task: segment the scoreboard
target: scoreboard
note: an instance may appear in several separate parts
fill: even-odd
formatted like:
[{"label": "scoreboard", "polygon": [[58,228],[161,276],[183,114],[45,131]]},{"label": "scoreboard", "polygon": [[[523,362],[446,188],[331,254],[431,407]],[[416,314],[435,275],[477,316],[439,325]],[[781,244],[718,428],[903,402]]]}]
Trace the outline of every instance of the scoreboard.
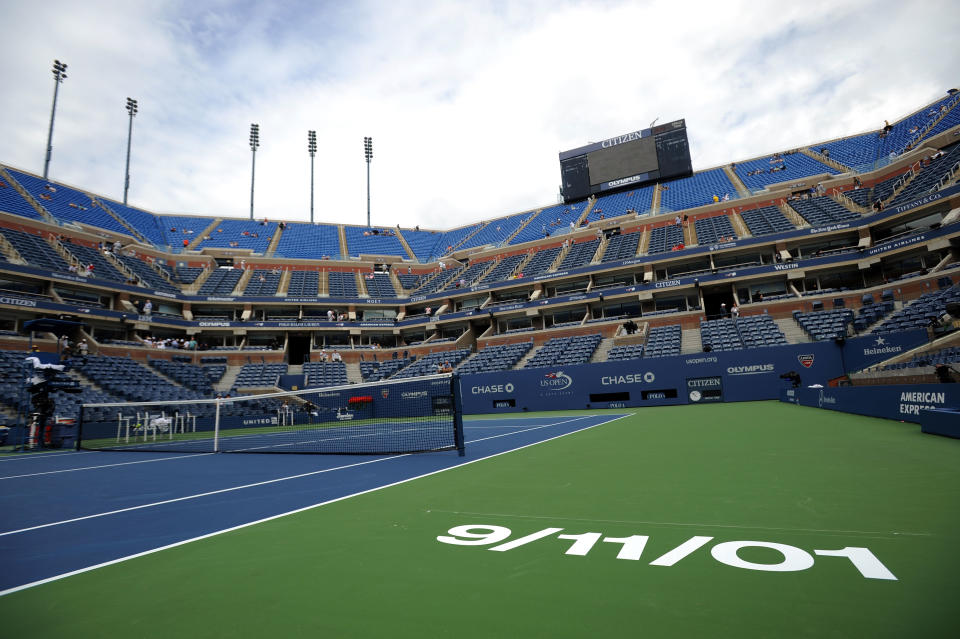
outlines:
[{"label": "scoreboard", "polygon": [[631,132],[571,150],[559,153],[561,172],[561,192],[566,202],[622,188],[638,186],[657,180],[686,176],[693,173],[685,124],[683,119],[655,127]]}]

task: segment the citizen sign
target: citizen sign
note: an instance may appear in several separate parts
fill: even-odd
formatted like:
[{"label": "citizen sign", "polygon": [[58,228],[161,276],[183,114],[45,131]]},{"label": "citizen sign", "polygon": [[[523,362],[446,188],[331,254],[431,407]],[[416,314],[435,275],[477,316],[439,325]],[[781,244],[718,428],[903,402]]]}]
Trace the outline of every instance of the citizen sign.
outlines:
[{"label": "citizen sign", "polygon": [[640,139],[643,137],[641,130],[618,136],[604,140],[601,144],[601,148],[609,148],[624,143]]},{"label": "citizen sign", "polygon": [[5,304],[17,306],[32,307],[38,306],[36,300],[30,300],[17,298],[7,297],[0,297],[0,304]]}]

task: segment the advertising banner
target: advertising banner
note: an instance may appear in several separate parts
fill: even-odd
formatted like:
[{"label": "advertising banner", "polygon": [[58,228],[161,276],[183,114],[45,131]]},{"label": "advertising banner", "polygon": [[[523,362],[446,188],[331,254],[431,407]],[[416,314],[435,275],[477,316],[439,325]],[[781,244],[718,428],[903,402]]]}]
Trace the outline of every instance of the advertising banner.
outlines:
[{"label": "advertising banner", "polygon": [[955,408],[960,405],[960,386],[953,384],[913,384],[911,385],[900,385],[823,388],[801,388],[785,390],[781,393],[781,401],[807,406],[915,423],[919,424],[925,410]]},{"label": "advertising banner", "polygon": [[696,403],[708,401],[743,401],[776,399],[787,382],[780,376],[791,371],[800,375],[803,384],[824,383],[842,374],[841,349],[832,341],[724,352],[716,352],[666,357],[483,373],[462,377],[464,413],[470,414],[574,409],[611,408]]}]

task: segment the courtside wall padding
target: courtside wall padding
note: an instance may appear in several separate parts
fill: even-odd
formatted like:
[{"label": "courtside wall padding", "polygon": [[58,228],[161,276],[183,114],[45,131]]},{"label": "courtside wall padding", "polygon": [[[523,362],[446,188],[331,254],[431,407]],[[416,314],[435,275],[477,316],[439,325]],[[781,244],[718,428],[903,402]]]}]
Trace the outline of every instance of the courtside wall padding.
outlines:
[{"label": "courtside wall padding", "polygon": [[782,389],[781,401],[807,406],[920,424],[925,410],[932,409],[957,408],[960,404],[960,384],[907,384],[903,385],[811,388]]},{"label": "courtside wall padding", "polygon": [[[830,380],[889,358],[926,342],[926,331],[918,329],[893,334],[871,335],[849,339],[842,345],[828,341],[772,347],[761,347],[737,351],[701,353],[667,357],[496,372],[464,376],[462,382],[464,413],[469,414],[598,408],[613,408],[698,403],[704,400],[704,388],[717,389],[713,378],[719,378],[723,402],[779,399],[781,390],[788,384],[779,375],[792,371],[799,372],[803,385],[818,384],[827,385]],[[621,397],[611,400],[606,398],[617,392]]]}]

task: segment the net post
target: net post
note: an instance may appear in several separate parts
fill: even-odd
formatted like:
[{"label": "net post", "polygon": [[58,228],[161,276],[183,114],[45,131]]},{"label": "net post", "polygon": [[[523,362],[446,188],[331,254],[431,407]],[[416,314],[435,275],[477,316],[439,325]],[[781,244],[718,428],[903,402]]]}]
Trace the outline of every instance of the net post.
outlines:
[{"label": "net post", "polygon": [[213,452],[219,452],[219,436],[221,399],[217,398],[215,402],[214,432]]},{"label": "net post", "polygon": [[465,442],[462,419],[462,408],[460,388],[460,376],[455,373],[451,375],[451,392],[453,396],[453,405],[454,437],[456,447],[458,452],[458,456],[465,457]]},{"label": "net post", "polygon": [[79,411],[77,427],[77,433],[76,450],[82,449],[82,435],[84,420],[84,416],[85,408],[82,402],[79,407]]}]

